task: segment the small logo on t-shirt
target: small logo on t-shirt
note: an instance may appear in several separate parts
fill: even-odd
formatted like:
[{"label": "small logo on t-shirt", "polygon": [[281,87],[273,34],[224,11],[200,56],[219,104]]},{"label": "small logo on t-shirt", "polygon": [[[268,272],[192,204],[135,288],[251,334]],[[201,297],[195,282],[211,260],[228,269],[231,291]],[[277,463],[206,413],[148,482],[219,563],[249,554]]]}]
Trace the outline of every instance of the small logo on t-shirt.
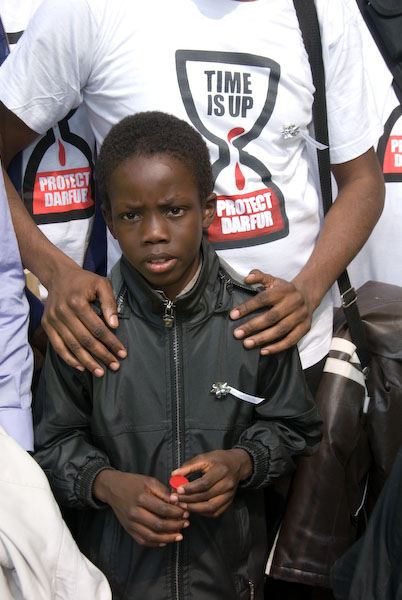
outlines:
[{"label": "small logo on t-shirt", "polygon": [[402,106],[397,106],[392,112],[384,127],[384,132],[378,143],[377,153],[383,172],[385,181],[402,181]]},{"label": "small logo on t-shirt", "polygon": [[94,198],[93,167],[92,152],[86,140],[70,129],[70,120],[76,110],[72,110],[55,128],[49,130],[35,145],[29,156],[25,169],[22,188],[25,205],[38,225],[63,222],[89,218],[94,214],[95,206]]}]

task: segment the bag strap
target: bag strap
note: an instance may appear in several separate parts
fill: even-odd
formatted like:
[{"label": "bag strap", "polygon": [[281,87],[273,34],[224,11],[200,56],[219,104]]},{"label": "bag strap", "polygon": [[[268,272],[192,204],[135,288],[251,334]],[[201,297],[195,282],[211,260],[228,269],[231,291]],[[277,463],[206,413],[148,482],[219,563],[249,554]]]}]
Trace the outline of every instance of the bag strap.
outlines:
[{"label": "bag strap", "polygon": [[[402,104],[402,45],[401,41],[402,10],[399,0],[377,2],[372,2],[369,0],[357,0],[357,4],[364,20],[393,77],[393,87],[400,103]],[[400,40],[398,41],[395,46],[395,40]]]},{"label": "bag strap", "polygon": [[[315,88],[313,107],[313,118],[316,140],[325,145],[325,149],[317,150],[318,164],[322,196],[324,215],[328,212],[332,204],[332,192],[327,115],[325,84],[325,75],[322,51],[321,38],[318,19],[314,0],[293,0],[303,38],[304,44],[309,58],[313,81]],[[357,294],[350,282],[346,268],[338,279],[338,285],[340,292],[343,308],[352,340],[356,347],[356,351],[363,369],[367,369],[370,359],[370,354],[363,324],[357,304]]]}]

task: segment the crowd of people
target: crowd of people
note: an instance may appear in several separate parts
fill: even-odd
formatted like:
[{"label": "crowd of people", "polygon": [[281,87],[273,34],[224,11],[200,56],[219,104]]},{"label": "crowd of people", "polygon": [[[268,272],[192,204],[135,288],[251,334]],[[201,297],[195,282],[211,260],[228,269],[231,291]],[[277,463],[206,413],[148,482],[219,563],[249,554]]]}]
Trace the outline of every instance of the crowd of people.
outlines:
[{"label": "crowd of people", "polygon": [[[355,287],[372,278],[402,286],[398,244],[402,166],[402,111],[392,88],[392,78],[353,0],[315,0],[325,69],[330,160],[336,191],[332,209],[322,217],[312,111],[314,85],[293,2],[262,0],[154,0],[140,5],[122,0],[25,0],[16,12],[14,3],[0,0],[0,14],[5,34],[4,62],[0,68],[0,152],[4,176],[0,186],[1,228],[1,280],[0,433],[1,453],[0,586],[4,598],[51,598],[57,585],[61,598],[169,599],[332,598],[334,594],[300,572],[274,579],[266,565],[274,543],[281,546],[280,521],[286,510],[286,491],[299,458],[318,450],[323,426],[314,399],[331,342],[335,296],[332,286],[347,265]],[[49,342],[38,386],[31,393],[37,323],[31,327],[36,305]],[[34,296],[26,287],[25,268],[39,280]],[[173,475],[183,478],[177,487],[168,482]],[[352,600],[360,598],[355,577]]]}]

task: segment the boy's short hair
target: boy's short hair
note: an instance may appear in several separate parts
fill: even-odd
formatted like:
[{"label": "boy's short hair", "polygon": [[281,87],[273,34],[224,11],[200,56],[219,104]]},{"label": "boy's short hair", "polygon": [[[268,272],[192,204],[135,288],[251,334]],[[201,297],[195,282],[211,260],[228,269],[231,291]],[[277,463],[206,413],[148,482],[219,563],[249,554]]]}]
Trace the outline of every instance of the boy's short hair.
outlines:
[{"label": "boy's short hair", "polygon": [[114,170],[126,160],[134,156],[152,156],[160,154],[165,154],[185,164],[193,174],[198,189],[201,202],[213,192],[213,177],[208,149],[201,135],[188,123],[172,115],[158,111],[147,111],[128,116],[112,127],[102,144],[96,164],[96,174],[100,193],[105,209],[110,211],[110,201],[108,193],[108,181]]}]

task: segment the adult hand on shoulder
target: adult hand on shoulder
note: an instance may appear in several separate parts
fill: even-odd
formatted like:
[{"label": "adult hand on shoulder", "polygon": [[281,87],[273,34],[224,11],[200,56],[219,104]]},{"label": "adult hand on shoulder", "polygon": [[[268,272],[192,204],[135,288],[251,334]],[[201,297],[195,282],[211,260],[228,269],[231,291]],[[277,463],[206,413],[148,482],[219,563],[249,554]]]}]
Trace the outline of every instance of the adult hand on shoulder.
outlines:
[{"label": "adult hand on shoulder", "polygon": [[252,463],[251,458],[245,450],[236,448],[229,450],[217,450],[197,456],[183,464],[182,467],[172,472],[172,475],[186,476],[190,473],[201,472],[201,477],[185,485],[178,487],[177,492],[171,495],[171,502],[180,502],[186,505],[190,513],[194,512],[209,517],[219,517],[232,502],[238,487],[239,481],[246,479],[252,474]]},{"label": "adult hand on shoulder", "polygon": [[267,311],[253,318],[239,326],[234,332],[235,338],[244,339],[243,343],[246,348],[261,346],[261,354],[268,354],[280,352],[296,344],[310,330],[314,307],[306,292],[294,282],[289,282],[257,270],[252,270],[244,281],[249,284],[261,284],[265,289],[246,302],[239,305],[231,311],[230,317],[235,320],[248,315],[261,308],[268,307]]},{"label": "adult hand on shoulder", "polygon": [[105,372],[94,357],[99,359],[112,370],[119,369],[119,363],[116,357],[125,358],[127,353],[124,347],[114,334],[110,331],[103,320],[95,313],[89,304],[98,298],[106,322],[111,328],[116,328],[118,324],[116,305],[112,288],[108,279],[82,269],[74,264],[64,265],[57,275],[52,278],[48,290],[49,295],[46,301],[42,324],[53,346],[58,353],[69,365],[81,370],[88,369],[96,376],[102,376]]},{"label": "adult hand on shoulder", "polygon": [[142,475],[106,469],[100,472],[95,479],[93,487],[93,493],[96,498],[110,505],[124,529],[133,537],[138,544],[150,547],[158,547],[165,546],[169,543],[181,541],[183,537],[180,530],[188,526],[188,513],[184,508],[171,504],[168,489],[156,479]]}]

